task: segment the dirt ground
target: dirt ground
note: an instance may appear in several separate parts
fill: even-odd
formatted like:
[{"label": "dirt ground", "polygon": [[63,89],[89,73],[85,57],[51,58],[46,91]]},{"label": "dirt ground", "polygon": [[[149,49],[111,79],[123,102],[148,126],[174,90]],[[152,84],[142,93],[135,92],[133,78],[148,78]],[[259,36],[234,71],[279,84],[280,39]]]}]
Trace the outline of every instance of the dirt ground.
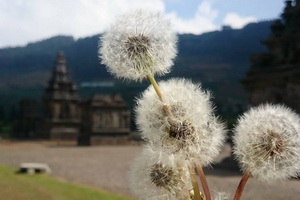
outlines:
[{"label": "dirt ground", "polygon": [[[79,147],[72,145],[65,145],[57,143],[41,142],[0,142],[0,165],[7,165],[17,167],[23,162],[32,162],[47,163],[51,167],[53,175],[62,179],[72,182],[87,185],[94,187],[101,188],[114,192],[132,196],[128,186],[128,173],[132,161],[141,149],[141,146],[136,145],[118,146]],[[300,200],[300,180],[293,180],[268,184],[260,182],[254,179],[250,179],[244,191],[243,200]],[[224,169],[206,169],[207,176],[210,188],[212,193],[219,192],[223,192],[228,193],[231,200],[240,179],[240,173],[232,170],[223,170]],[[216,160],[217,163],[230,154],[230,147],[226,146],[221,154]]]}]

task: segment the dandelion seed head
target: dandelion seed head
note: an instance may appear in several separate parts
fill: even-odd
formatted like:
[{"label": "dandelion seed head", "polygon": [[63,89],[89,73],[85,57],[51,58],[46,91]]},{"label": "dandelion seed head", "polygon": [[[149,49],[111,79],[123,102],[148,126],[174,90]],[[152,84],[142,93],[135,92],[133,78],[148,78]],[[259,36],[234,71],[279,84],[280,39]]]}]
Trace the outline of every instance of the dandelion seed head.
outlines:
[{"label": "dandelion seed head", "polygon": [[130,187],[132,191],[135,195],[141,199],[148,200],[176,200],[189,195],[189,189],[192,187],[190,183],[189,173],[184,160],[174,156],[165,154],[161,149],[155,149],[150,145],[146,145],[140,155],[136,159],[132,167],[130,179]]},{"label": "dandelion seed head", "polygon": [[177,174],[178,178],[174,173],[174,171],[171,167],[167,167],[165,166],[161,163],[155,163],[151,168],[150,174],[151,182],[157,186],[158,187],[160,187],[170,190],[177,185],[179,180],[180,180],[179,176]]},{"label": "dandelion seed head", "polygon": [[147,51],[150,47],[150,39],[147,37],[143,35],[137,35],[139,36],[128,37],[127,41],[125,43],[126,49],[130,57],[131,56],[138,56],[139,54],[143,54],[147,52]]},{"label": "dandelion seed head", "polygon": [[235,129],[234,144],[235,142],[234,152],[243,170],[251,173],[255,177],[264,181],[282,180],[299,175],[300,169],[300,119],[298,115],[286,107],[278,105],[270,105],[266,104],[252,109],[239,118],[238,124]]},{"label": "dandelion seed head", "polygon": [[147,76],[156,74],[161,75],[168,73],[173,64],[173,60],[177,53],[177,37],[174,31],[171,30],[170,22],[162,17],[162,15],[158,13],[142,10],[137,10],[137,11],[122,15],[115,22],[101,37],[100,40],[99,56],[102,64],[106,65],[109,72],[118,77],[131,80],[141,80],[147,77]]},{"label": "dandelion seed head", "polygon": [[[185,79],[169,79],[171,80],[159,82],[159,87],[163,94],[163,103],[158,99],[154,90],[151,86],[145,91],[137,102],[136,113],[137,124],[142,133],[142,136],[148,141],[158,146],[163,146],[166,152],[184,154],[187,159],[199,160],[202,165],[208,165],[218,153],[224,140],[224,127],[214,115],[210,99],[210,94],[202,89],[200,85],[197,85]],[[166,107],[169,111],[169,113],[166,112]]]},{"label": "dandelion seed head", "polygon": [[191,123],[186,120],[182,122],[178,122],[170,121],[169,124],[169,129],[166,131],[169,133],[169,137],[172,138],[179,140],[185,140],[189,138],[191,138],[191,140],[193,140],[192,138],[195,137],[195,129]]}]

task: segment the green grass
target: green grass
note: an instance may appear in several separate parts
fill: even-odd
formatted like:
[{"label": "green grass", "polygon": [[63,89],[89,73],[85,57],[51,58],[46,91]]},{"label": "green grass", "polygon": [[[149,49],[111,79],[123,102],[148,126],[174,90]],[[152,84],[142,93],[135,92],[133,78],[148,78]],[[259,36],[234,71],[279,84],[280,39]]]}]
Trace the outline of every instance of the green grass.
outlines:
[{"label": "green grass", "polygon": [[40,174],[36,175],[16,174],[16,169],[9,167],[4,166],[0,166],[0,199],[7,200],[130,200],[129,198],[123,197],[119,195],[113,194],[107,192],[89,188],[69,183],[63,182],[52,177],[41,175]]}]

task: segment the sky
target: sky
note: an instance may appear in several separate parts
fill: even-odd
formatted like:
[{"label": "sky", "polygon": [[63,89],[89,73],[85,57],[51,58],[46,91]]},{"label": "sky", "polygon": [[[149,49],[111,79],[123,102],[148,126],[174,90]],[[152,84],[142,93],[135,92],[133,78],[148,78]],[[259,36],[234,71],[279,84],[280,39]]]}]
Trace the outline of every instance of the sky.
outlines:
[{"label": "sky", "polygon": [[76,39],[94,35],[103,32],[115,18],[115,17],[131,10],[140,9],[148,9],[161,12],[171,20],[172,26],[177,33],[188,33],[199,34],[210,31],[221,29],[223,25],[229,25],[235,28],[241,28],[248,23],[279,18],[284,6],[284,0],[0,0],[0,48],[7,47],[23,46],[30,42],[34,42],[57,35],[70,35],[75,37]]}]

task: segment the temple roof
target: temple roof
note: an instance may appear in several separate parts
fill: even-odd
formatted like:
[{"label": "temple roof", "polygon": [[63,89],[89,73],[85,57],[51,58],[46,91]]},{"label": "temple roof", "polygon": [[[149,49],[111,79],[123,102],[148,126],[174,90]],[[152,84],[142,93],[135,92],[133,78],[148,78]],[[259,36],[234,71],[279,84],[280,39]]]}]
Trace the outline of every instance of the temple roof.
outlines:
[{"label": "temple roof", "polygon": [[127,105],[126,103],[121,96],[121,95],[118,94],[114,95],[97,94],[87,100],[86,104],[93,106],[100,107],[123,107],[123,108],[127,107]]},{"label": "temple roof", "polygon": [[59,52],[57,55],[50,80],[49,79],[48,85],[45,96],[49,98],[61,99],[68,98],[66,99],[74,98],[78,98],[77,93],[76,95],[77,88],[70,77],[69,70],[66,65],[66,60],[64,55],[63,52]]}]

